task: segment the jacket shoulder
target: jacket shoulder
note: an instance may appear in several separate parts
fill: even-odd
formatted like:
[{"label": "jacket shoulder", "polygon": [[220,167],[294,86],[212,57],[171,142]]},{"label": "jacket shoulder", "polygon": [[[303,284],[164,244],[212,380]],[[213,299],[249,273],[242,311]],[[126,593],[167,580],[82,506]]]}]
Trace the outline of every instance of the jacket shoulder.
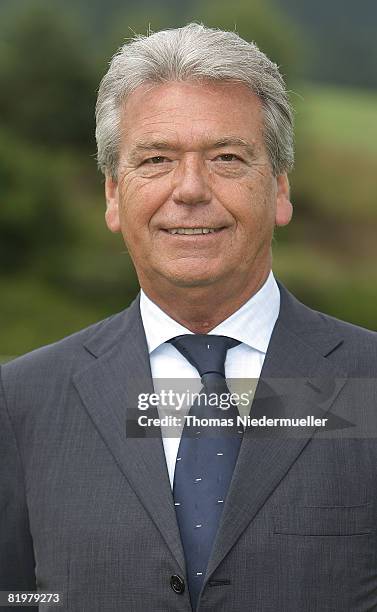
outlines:
[{"label": "jacket shoulder", "polygon": [[306,306],[298,300],[283,286],[279,284],[281,295],[281,313],[282,323],[289,328],[306,343],[311,345],[331,361],[345,368],[351,376],[376,376],[377,362],[377,332],[334,317]]},{"label": "jacket shoulder", "polygon": [[333,329],[343,338],[343,342],[334,353],[333,358],[346,365],[348,371],[351,376],[362,377],[366,376],[371,377],[376,377],[377,367],[377,332],[362,327],[327,315],[321,315],[327,318]]}]

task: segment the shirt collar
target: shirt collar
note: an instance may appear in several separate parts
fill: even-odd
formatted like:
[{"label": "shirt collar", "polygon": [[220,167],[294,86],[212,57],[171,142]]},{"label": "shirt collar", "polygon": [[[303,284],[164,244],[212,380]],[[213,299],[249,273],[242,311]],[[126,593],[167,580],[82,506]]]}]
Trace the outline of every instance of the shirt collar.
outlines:
[{"label": "shirt collar", "polygon": [[[280,290],[271,271],[263,286],[251,298],[229,317],[208,333],[231,337],[261,352],[266,353],[270,339],[280,308]],[[149,353],[173,337],[184,334],[191,334],[192,332],[170,317],[141,290],[140,301],[140,310],[146,337]]]}]

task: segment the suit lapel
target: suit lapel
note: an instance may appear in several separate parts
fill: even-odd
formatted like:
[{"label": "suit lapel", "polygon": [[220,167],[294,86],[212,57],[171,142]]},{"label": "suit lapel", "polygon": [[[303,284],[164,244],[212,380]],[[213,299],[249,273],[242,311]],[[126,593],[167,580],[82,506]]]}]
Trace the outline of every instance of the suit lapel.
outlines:
[{"label": "suit lapel", "polygon": [[[324,356],[343,342],[318,315],[295,300],[284,288],[280,286],[282,300],[280,314],[272,335],[251,411],[251,416],[305,417],[309,415],[324,418],[345,382],[345,373],[334,367]],[[278,485],[309,441],[316,428],[306,428],[300,436],[287,434],[287,428],[277,429],[266,434],[263,430],[250,427],[246,429],[239,456],[224,508],[222,519],[207,570],[207,580]],[[334,417],[334,427],[349,425],[344,421]],[[315,348],[307,341],[312,340]]]},{"label": "suit lapel", "polygon": [[118,466],[136,493],[165,540],[181,569],[184,573],[184,557],[176,519],[161,436],[157,434],[151,437],[134,437],[129,428],[126,436],[126,421],[131,413],[136,414],[137,398],[139,393],[154,392],[149,362],[149,356],[137,299],[129,309],[116,316],[104,325],[100,332],[86,343],[86,348],[95,358],[89,367],[74,376],[74,383],[89,415],[114,458]]}]

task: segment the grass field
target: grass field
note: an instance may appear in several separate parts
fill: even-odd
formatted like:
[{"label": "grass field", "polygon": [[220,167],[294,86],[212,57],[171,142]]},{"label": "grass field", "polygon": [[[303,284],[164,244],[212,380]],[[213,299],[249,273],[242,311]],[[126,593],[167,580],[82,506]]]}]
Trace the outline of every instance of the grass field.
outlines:
[{"label": "grass field", "polygon": [[326,219],[339,222],[371,224],[377,222],[377,93],[370,93],[362,91],[305,85],[296,89],[297,93],[292,96],[296,112],[296,165],[291,177],[293,192],[300,207],[310,213],[312,217],[320,216],[325,225]]},{"label": "grass field", "polygon": [[367,92],[362,90],[342,88],[337,88],[314,85],[305,85],[290,97],[295,108],[298,137],[312,138],[326,142],[336,143],[337,147],[353,150],[362,150],[371,154],[377,154],[377,92]]}]

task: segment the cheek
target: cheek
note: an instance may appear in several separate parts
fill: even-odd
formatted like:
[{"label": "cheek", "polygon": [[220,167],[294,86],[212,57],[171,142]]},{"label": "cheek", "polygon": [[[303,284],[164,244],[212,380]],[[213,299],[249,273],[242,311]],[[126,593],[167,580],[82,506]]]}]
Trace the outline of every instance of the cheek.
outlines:
[{"label": "cheek", "polygon": [[149,181],[147,184],[139,180],[134,179],[123,185],[120,194],[120,215],[122,230],[126,235],[130,235],[135,232],[140,232],[148,228],[149,223],[159,206],[156,190]]},{"label": "cheek", "polygon": [[247,227],[252,224],[255,224],[263,214],[265,206],[263,201],[260,197],[261,193],[255,185],[237,183],[230,185],[225,185],[222,190],[218,192],[219,200],[222,204],[234,218],[241,227]]},{"label": "cheek", "polygon": [[250,237],[262,236],[271,236],[275,223],[275,211],[276,205],[273,192],[270,188],[259,188],[255,184],[242,189],[240,187],[233,201],[233,214],[239,226],[239,230],[244,236],[246,240],[250,240]]}]

